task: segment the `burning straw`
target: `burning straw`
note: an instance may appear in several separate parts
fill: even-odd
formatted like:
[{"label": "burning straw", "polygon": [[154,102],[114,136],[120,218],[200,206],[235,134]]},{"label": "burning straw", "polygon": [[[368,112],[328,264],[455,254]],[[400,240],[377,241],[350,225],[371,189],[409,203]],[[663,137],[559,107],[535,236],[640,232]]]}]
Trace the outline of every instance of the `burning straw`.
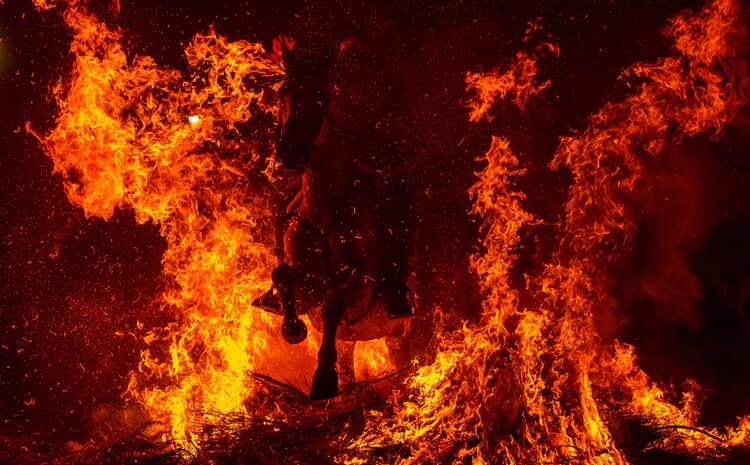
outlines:
[{"label": "burning straw", "polygon": [[[537,296],[537,307],[518,309],[516,292],[507,284],[520,228],[534,220],[522,208],[523,193],[514,192],[508,179],[521,174],[505,140],[495,139],[487,155],[488,165],[471,191],[475,196],[475,211],[484,217],[485,254],[473,261],[487,294],[481,323],[443,336],[434,363],[420,368],[408,382],[409,395],[395,400],[393,418],[378,418],[365,442],[378,440],[411,445],[411,454],[400,463],[452,462],[493,463],[625,463],[639,456],[626,457],[613,434],[614,410],[657,420],[650,429],[663,439],[657,450],[701,462],[711,455],[720,463],[735,452],[725,452],[745,442],[745,426],[725,434],[697,428],[698,410],[693,391],[687,391],[681,408],[669,402],[667,395],[638,368],[632,348],[621,343],[605,344],[598,335],[592,317],[608,305],[614,276],[620,262],[631,252],[635,225],[627,206],[640,180],[645,157],[659,156],[665,147],[703,133],[716,138],[746,104],[750,90],[747,63],[743,56],[747,48],[745,15],[738,4],[730,0],[717,0],[696,13],[677,16],[671,24],[675,55],[653,64],[635,64],[628,72],[646,80],[625,102],[608,104],[591,118],[588,130],[563,139],[550,166],[569,169],[574,174],[559,235],[559,247],[540,277],[531,277],[529,289]],[[479,93],[482,102],[492,101],[493,94],[512,95],[503,87]],[[500,78],[485,82],[513,84],[517,80]],[[643,444],[637,451],[654,450],[651,444]],[[385,424],[385,434],[377,434],[375,430]],[[487,106],[474,105],[476,113]]]}]

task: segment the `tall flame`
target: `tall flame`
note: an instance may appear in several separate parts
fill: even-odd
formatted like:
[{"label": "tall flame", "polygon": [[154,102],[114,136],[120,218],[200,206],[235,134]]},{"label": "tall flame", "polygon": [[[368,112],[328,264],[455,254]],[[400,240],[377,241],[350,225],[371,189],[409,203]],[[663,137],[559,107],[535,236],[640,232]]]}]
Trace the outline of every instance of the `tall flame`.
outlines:
[{"label": "tall flame", "polygon": [[117,208],[131,209],[139,222],[157,222],[168,246],[162,258],[166,288],[161,302],[173,323],[151,332],[145,339],[151,347],[143,352],[139,370],[133,373],[129,388],[129,397],[146,405],[153,417],[171,425],[171,436],[192,451],[196,450],[189,428],[202,412],[242,412],[245,400],[253,394],[253,372],[285,365],[290,379],[310,365],[317,348],[314,337],[297,349],[279,349],[278,321],[250,305],[270,284],[270,270],[275,264],[270,220],[269,181],[261,173],[266,161],[259,155],[262,145],[241,135],[242,125],[254,117],[260,141],[270,141],[275,99],[258,85],[278,79],[280,71],[258,43],[228,42],[213,31],[195,36],[185,51],[191,75],[158,66],[149,56],[128,56],[119,43],[122,35],[73,5],[63,15],[74,34],[71,49],[76,59],[69,84],[58,83],[55,91],[60,109],[57,127],[42,140],[57,172],[61,174],[68,198],[90,215],[109,219]]},{"label": "tall flame", "polygon": [[[472,260],[486,295],[481,322],[441,336],[441,345],[433,363],[422,367],[408,380],[408,398],[396,398],[394,419],[377,418],[377,423],[388,422],[387,432],[362,438],[365,443],[405,444],[411,451],[400,463],[448,462],[495,463],[564,463],[621,464],[628,461],[616,445],[607,418],[610,407],[617,407],[626,415],[649,417],[655,424],[676,426],[661,446],[668,450],[686,448],[694,454],[715,447],[719,432],[696,433],[700,396],[699,387],[689,384],[678,407],[637,365],[633,347],[617,341],[607,345],[598,334],[593,317],[611,305],[614,275],[632,249],[635,224],[628,203],[640,181],[647,158],[659,155],[665,147],[699,134],[718,135],[747,102],[750,86],[747,62],[741,55],[747,46],[746,27],[738,4],[733,0],[712,0],[700,12],[674,17],[669,32],[674,38],[674,56],[631,67],[626,74],[645,79],[635,92],[621,103],[609,103],[591,117],[586,131],[562,139],[550,166],[555,169],[567,168],[573,174],[557,249],[539,277],[527,277],[535,305],[520,307],[518,293],[509,285],[509,270],[513,267],[520,228],[534,224],[534,217],[523,209],[523,194],[512,189],[511,179],[522,174],[506,140],[494,137],[486,158],[488,164],[470,192],[474,197],[474,212],[482,215],[486,252]],[[521,53],[507,72],[490,75],[467,74],[469,88],[478,91],[470,102],[472,122],[487,116],[495,99],[510,97],[522,109],[531,95],[549,84],[534,82],[536,63]],[[745,440],[749,420],[743,419],[738,430],[728,430],[726,440],[735,445]]]},{"label": "tall flame", "polygon": [[437,462],[454,457],[458,461],[471,457],[474,463],[490,463],[496,451],[517,413],[517,386],[509,382],[509,344],[510,335],[508,321],[517,314],[518,294],[510,285],[509,272],[518,253],[519,229],[535,221],[534,217],[521,207],[525,195],[513,188],[512,179],[524,174],[506,139],[495,137],[484,159],[488,165],[478,174],[480,178],[470,191],[475,200],[473,213],[480,213],[484,218],[481,228],[484,233],[485,255],[473,257],[472,265],[481,279],[481,286],[487,295],[481,320],[476,327],[465,326],[460,331],[443,334],[440,338],[440,348],[433,363],[418,369],[408,382],[411,395],[397,406],[397,416],[388,431],[391,441],[416,445],[406,463],[423,463],[431,459]]},{"label": "tall flame", "polygon": [[[669,405],[664,394],[636,366],[633,349],[617,342],[611,347],[604,347],[596,336],[592,317],[607,308],[614,275],[602,273],[603,269],[618,271],[618,266],[631,250],[636,227],[628,202],[637,187],[649,158],[660,155],[667,146],[680,144],[685,138],[703,134],[718,136],[726,124],[732,122],[740,108],[746,104],[750,87],[750,71],[740,52],[747,45],[746,26],[739,5],[732,0],[718,0],[708,3],[699,13],[675,17],[669,33],[674,37],[674,56],[661,59],[656,64],[635,64],[627,73],[647,80],[623,103],[607,104],[590,119],[589,127],[582,133],[563,139],[551,165],[556,168],[567,167],[575,178],[565,208],[566,220],[562,233],[562,247],[540,282],[548,302],[568,314],[575,323],[565,341],[576,342],[569,350],[582,378],[587,371],[600,389],[613,399],[630,399],[628,407],[634,415],[649,413],[656,423],[688,427],[697,425],[696,387],[686,391],[682,409]],[[673,447],[709,447],[708,436],[681,431],[673,437]]]}]

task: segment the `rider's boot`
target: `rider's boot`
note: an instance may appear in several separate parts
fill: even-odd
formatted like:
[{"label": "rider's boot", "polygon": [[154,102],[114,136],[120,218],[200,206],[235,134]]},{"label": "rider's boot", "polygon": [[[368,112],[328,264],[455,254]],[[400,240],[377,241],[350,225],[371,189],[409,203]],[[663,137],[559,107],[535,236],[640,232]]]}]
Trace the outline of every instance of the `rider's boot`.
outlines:
[{"label": "rider's boot", "polygon": [[413,293],[407,284],[411,269],[410,256],[407,239],[403,237],[399,238],[392,235],[386,243],[386,257],[390,263],[386,268],[382,282],[385,300],[387,316],[391,319],[411,317],[415,314],[414,307]]},{"label": "rider's boot", "polygon": [[411,291],[407,286],[403,285],[404,286],[394,286],[390,289],[387,289],[386,308],[387,315],[391,319],[405,318],[414,316],[414,310],[411,297]]},{"label": "rider's boot", "polygon": [[[252,305],[272,313],[281,315],[285,315],[285,307],[289,304],[286,290],[294,285],[294,272],[291,266],[285,263],[281,263],[272,271],[272,285],[270,289],[261,296],[253,300]],[[283,302],[281,301],[287,296],[287,301]]]},{"label": "rider's boot", "polygon": [[387,316],[391,319],[406,318],[414,315],[414,307],[413,296],[410,289],[406,284],[406,279],[407,273],[403,272],[406,267],[399,267],[394,263],[390,273],[387,273],[383,281],[386,309]]},{"label": "rider's boot", "polygon": [[398,157],[390,157],[399,153],[398,147],[388,147],[387,156],[375,161],[382,163],[373,182],[377,191],[375,195],[377,200],[372,207],[374,217],[383,249],[384,271],[381,282],[387,315],[392,319],[410,317],[414,315],[413,293],[406,284],[410,275],[415,255],[416,231],[412,222],[412,208],[408,186],[404,180],[407,176],[406,168]]},{"label": "rider's boot", "polygon": [[252,305],[274,314],[283,315],[284,313],[274,286],[272,286],[268,291],[261,296],[253,300]]}]

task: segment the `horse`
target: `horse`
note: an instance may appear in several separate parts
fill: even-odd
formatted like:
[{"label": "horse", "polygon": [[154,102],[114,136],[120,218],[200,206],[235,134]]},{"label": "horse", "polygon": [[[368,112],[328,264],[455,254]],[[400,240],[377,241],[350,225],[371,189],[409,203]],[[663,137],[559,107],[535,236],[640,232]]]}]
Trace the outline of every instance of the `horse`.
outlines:
[{"label": "horse", "polygon": [[311,322],[323,335],[310,393],[311,400],[329,399],[338,395],[338,384],[336,340],[359,341],[407,334],[408,318],[414,314],[413,284],[409,282],[414,258],[413,237],[408,227],[407,201],[404,192],[384,174],[383,148],[382,111],[372,102],[380,84],[367,69],[368,58],[365,43],[354,37],[343,39],[332,53],[315,53],[297,46],[289,39],[282,37],[274,41],[274,51],[282,57],[285,78],[279,90],[277,156],[284,169],[301,174],[301,189],[286,208],[289,223],[283,238],[283,261],[272,273],[272,289],[253,303],[270,311],[283,310],[282,335],[288,343],[299,343],[306,338],[307,328],[297,315],[308,314]]}]

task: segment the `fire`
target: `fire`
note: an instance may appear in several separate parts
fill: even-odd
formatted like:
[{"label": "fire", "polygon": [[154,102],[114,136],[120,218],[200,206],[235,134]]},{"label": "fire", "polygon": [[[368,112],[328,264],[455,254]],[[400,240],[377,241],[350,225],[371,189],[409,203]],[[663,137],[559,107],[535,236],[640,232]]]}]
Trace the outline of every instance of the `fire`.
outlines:
[{"label": "fire", "polygon": [[354,357],[355,379],[366,380],[371,380],[380,378],[391,374],[395,371],[396,367],[388,355],[388,349],[385,338],[381,338],[368,341],[360,341],[356,342]]},{"label": "fire", "polygon": [[57,3],[53,1],[52,3],[49,3],[48,0],[32,0],[32,2],[37,9],[42,10],[49,10],[56,7]]},{"label": "fire", "polygon": [[[554,463],[627,464],[613,425],[619,417],[648,418],[652,424],[670,431],[655,448],[688,450],[694,456],[749,442],[750,417],[742,417],[737,428],[698,430],[702,391],[688,381],[679,400],[639,368],[634,346],[601,337],[594,321],[612,305],[616,272],[633,250],[636,225],[631,203],[651,159],[697,135],[720,136],[726,125],[736,121],[750,94],[750,71],[745,57],[748,27],[736,0],[712,0],[701,11],[681,13],[669,23],[674,53],[651,64],[636,63],[622,77],[640,82],[624,101],[606,104],[588,120],[588,128],[562,138],[548,167],[572,174],[554,248],[539,275],[527,276],[523,292],[512,279],[523,234],[534,234],[542,221],[524,207],[526,196],[517,186],[527,171],[508,138],[493,136],[470,194],[475,215],[481,217],[482,252],[470,258],[485,299],[479,319],[451,332],[438,323],[435,354],[427,364],[416,365],[382,410],[365,412],[367,424],[335,458],[340,463],[369,463],[379,448],[398,447],[407,451],[386,463]],[[168,246],[163,258],[165,291],[160,304],[173,323],[149,332],[139,368],[133,372],[127,396],[145,405],[152,417],[168,423],[169,437],[193,454],[201,447],[194,428],[213,412],[234,413],[261,408],[253,374],[261,372],[303,388],[309,381],[318,343],[314,336],[301,346],[285,346],[278,333],[278,319],[249,305],[269,287],[269,273],[277,261],[273,251],[272,162],[268,162],[275,100],[272,88],[259,85],[278,81],[282,72],[258,43],[229,42],[214,31],[196,35],[185,51],[189,73],[161,67],[148,56],[129,56],[120,44],[121,35],[71,3],[63,17],[75,34],[71,47],[75,60],[71,77],[54,88],[60,109],[57,127],[41,139],[70,200],[88,214],[109,219],[117,208],[132,210],[139,222],[157,222]],[[539,50],[558,52],[556,46],[546,44],[531,54],[519,52],[511,63],[490,73],[467,73],[469,121],[492,120],[491,109],[506,99],[521,109],[554,83],[538,79]],[[394,369],[383,340],[358,343],[355,378],[370,380],[386,376]],[[275,411],[257,412],[260,416],[286,418],[277,404]],[[252,121],[256,136],[244,136],[242,126]],[[53,8],[45,0],[34,0],[39,9]]]},{"label": "fire", "polygon": [[417,463],[472,459],[474,463],[487,463],[496,452],[493,447],[502,445],[501,436],[517,414],[516,391],[508,381],[507,361],[510,354],[507,350],[510,334],[505,323],[516,314],[518,295],[509,284],[508,273],[517,254],[518,232],[521,227],[534,222],[534,217],[520,207],[525,195],[513,189],[512,179],[525,172],[517,167],[518,161],[511,151],[507,140],[495,137],[485,157],[487,164],[471,191],[475,201],[475,212],[482,212],[485,219],[482,225],[487,253],[474,258],[473,266],[482,280],[482,286],[487,293],[482,320],[477,327],[465,327],[460,331],[442,334],[440,338],[440,348],[433,363],[419,368],[407,383],[409,396],[394,404],[395,418],[384,420],[378,417],[376,429],[388,424],[384,438],[372,430],[373,437],[362,438],[367,442],[387,441],[397,444],[408,444],[411,448],[411,456],[400,463]]},{"label": "fire", "polygon": [[[680,407],[637,366],[633,348],[617,341],[607,345],[597,332],[593,317],[609,305],[614,275],[607,274],[630,253],[636,226],[627,207],[649,157],[659,156],[666,146],[699,134],[718,135],[747,102],[750,86],[747,62],[738,55],[748,43],[739,5],[732,0],[709,2],[699,13],[676,16],[671,25],[675,54],[652,64],[635,64],[625,74],[645,79],[632,95],[620,103],[609,103],[590,118],[587,130],[562,139],[550,167],[570,169],[574,178],[565,206],[565,217],[559,229],[559,246],[540,277],[526,277],[536,305],[522,308],[508,278],[518,247],[518,230],[534,226],[535,218],[523,209],[524,193],[513,191],[513,178],[524,175],[504,138],[494,138],[485,158],[488,164],[471,190],[475,212],[482,216],[486,252],[472,261],[486,295],[481,322],[441,336],[441,344],[433,364],[421,367],[408,381],[408,396],[394,403],[395,415],[384,434],[366,440],[410,445],[410,456],[399,463],[458,462],[471,459],[472,463],[628,463],[612,435],[606,415],[617,408],[629,415],[649,417],[656,424],[674,430],[660,446],[667,450],[689,450],[692,457],[708,450],[715,451],[719,432],[709,430],[697,431],[701,393],[695,384],[688,384]],[[509,98],[522,109],[529,98],[550,83],[535,83],[536,63],[521,53],[508,71],[482,76],[468,73],[467,82],[476,93],[470,102],[472,122],[486,116],[496,97]],[[744,418],[737,431],[729,429],[725,437],[734,445],[744,440],[748,422]]]},{"label": "fire", "polygon": [[261,85],[279,79],[280,71],[258,43],[228,42],[213,31],[196,35],[185,51],[191,75],[161,67],[148,56],[129,56],[120,44],[122,33],[110,30],[93,16],[72,5],[63,16],[75,35],[70,48],[76,58],[70,80],[58,83],[55,90],[60,109],[57,127],[42,140],[62,180],[69,199],[87,214],[109,219],[117,208],[131,209],[139,222],[157,222],[168,246],[162,260],[166,287],[161,305],[174,322],[163,328],[153,330],[145,339],[151,348],[143,352],[140,366],[132,375],[128,396],[145,405],[153,417],[170,425],[171,437],[190,451],[196,451],[190,428],[204,412],[243,412],[245,401],[253,395],[253,372],[264,371],[299,384],[313,362],[318,343],[313,336],[299,348],[281,347],[277,319],[251,306],[252,300],[268,288],[275,260],[269,227],[272,209],[267,199],[270,183],[261,172],[266,163],[256,143],[240,135],[239,125],[255,118],[264,122],[256,125],[270,135],[272,119],[265,115],[275,112],[273,91]]},{"label": "fire", "polygon": [[[490,121],[494,118],[489,112],[497,98],[504,99],[508,95],[512,95],[512,101],[523,110],[531,97],[539,93],[550,84],[549,80],[538,84],[534,79],[538,72],[537,59],[523,52],[518,52],[512,65],[506,72],[502,73],[497,69],[490,73],[466,73],[467,90],[477,92],[469,101],[471,111],[469,118],[471,122],[476,122],[484,118]],[[545,47],[556,52],[556,46],[549,44]]]},{"label": "fire", "polygon": [[[632,414],[651,414],[657,423],[687,427],[697,427],[696,390],[687,389],[682,409],[669,404],[664,393],[650,382],[638,368],[631,350],[617,343],[612,347],[604,347],[598,339],[591,319],[595,312],[606,307],[612,277],[596,271],[621,261],[631,250],[636,226],[628,210],[628,200],[636,190],[650,156],[659,156],[666,146],[678,144],[684,139],[698,134],[719,135],[725,125],[733,121],[740,107],[746,104],[750,83],[746,61],[736,55],[747,39],[739,7],[734,1],[712,1],[698,13],[674,18],[670,32],[675,39],[675,56],[662,59],[654,64],[635,64],[627,73],[647,80],[623,103],[608,104],[592,117],[587,130],[575,136],[563,139],[552,164],[556,168],[567,166],[576,178],[566,205],[566,221],[556,267],[549,269],[542,281],[550,302],[566,310],[578,322],[567,340],[576,342],[570,349],[581,354],[576,361],[578,372],[597,372],[597,376],[592,376],[611,397],[605,401],[624,399]],[[696,450],[714,445],[714,441],[701,434],[691,434],[681,430],[675,432],[673,448],[679,443]],[[597,360],[596,353],[607,353],[611,359]]]}]

